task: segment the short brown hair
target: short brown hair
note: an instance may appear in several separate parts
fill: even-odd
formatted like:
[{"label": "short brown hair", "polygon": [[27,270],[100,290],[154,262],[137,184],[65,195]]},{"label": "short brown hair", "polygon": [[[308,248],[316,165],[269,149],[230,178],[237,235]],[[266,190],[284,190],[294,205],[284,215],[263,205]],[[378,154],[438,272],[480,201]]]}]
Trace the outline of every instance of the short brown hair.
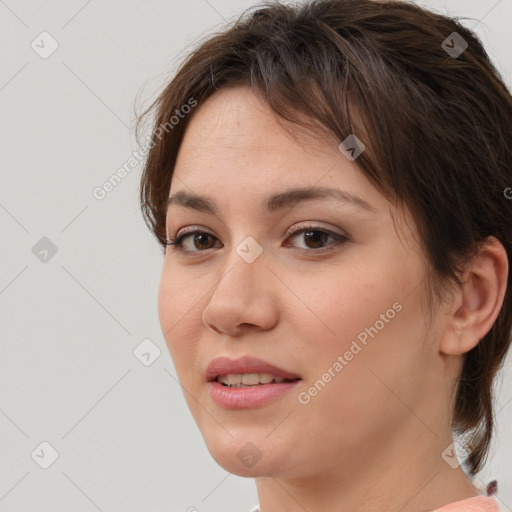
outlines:
[{"label": "short brown hair", "polygon": [[[239,85],[249,85],[281,119],[318,131],[319,125],[341,141],[354,133],[367,147],[356,161],[360,169],[388,199],[408,206],[414,216],[431,272],[429,281],[440,297],[440,282],[461,284],[458,276],[486,238],[493,235],[503,244],[510,262],[512,251],[512,201],[504,197],[512,185],[512,97],[476,35],[456,20],[401,1],[347,0],[315,0],[302,4],[290,5],[268,2],[252,8],[222,32],[207,38],[188,56],[173,79],[140,118],[136,128],[149,112],[154,113],[152,143],[141,179],[140,198],[144,220],[165,251],[166,206],[176,158],[186,128],[196,109],[175,124],[168,120],[193,98],[199,105],[219,89]],[[486,459],[494,425],[492,384],[497,371],[501,368],[511,341],[512,305],[512,272],[509,276],[503,305],[493,327],[474,349],[465,354],[457,383],[452,424],[455,433],[464,434],[468,456],[465,463],[469,475],[477,474]],[[445,48],[454,46],[453,32],[469,45],[461,55],[449,54]]]}]

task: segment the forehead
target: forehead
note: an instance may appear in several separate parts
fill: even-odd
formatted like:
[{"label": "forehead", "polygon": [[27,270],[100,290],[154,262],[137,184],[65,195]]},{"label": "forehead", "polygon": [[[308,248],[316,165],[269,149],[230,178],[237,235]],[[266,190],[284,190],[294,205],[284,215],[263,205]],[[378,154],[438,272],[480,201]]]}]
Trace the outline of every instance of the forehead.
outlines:
[{"label": "forehead", "polygon": [[[187,157],[199,156],[200,151],[206,151],[219,157],[229,152],[230,157],[235,153],[259,152],[260,158],[264,158],[266,153],[276,150],[303,153],[302,157],[307,156],[316,156],[326,151],[326,129],[319,126],[319,134],[314,133],[280,118],[247,86],[238,86],[219,90],[198,106],[186,130],[179,153],[188,152]],[[332,146],[337,144],[333,137]]]},{"label": "forehead", "polygon": [[[315,134],[290,123],[285,128],[277,116],[247,86],[219,90],[197,108],[187,128],[179,151],[171,184],[170,196],[174,196],[171,202],[175,205],[191,204],[190,197],[185,201],[183,193],[196,196],[195,205],[199,204],[197,196],[210,197],[222,207],[241,206],[250,202],[260,205],[262,210],[271,213],[280,198],[270,199],[293,189],[334,189],[342,192],[349,200],[343,203],[365,207],[369,211],[387,207],[388,202],[368,180],[355,163],[344,157],[338,149],[338,142],[332,137],[331,141],[321,132]],[[213,212],[216,207],[202,208],[207,204],[203,200],[200,209]],[[287,196],[288,207],[294,199]],[[322,196],[334,198],[333,193]],[[182,197],[176,198],[177,191]]]}]

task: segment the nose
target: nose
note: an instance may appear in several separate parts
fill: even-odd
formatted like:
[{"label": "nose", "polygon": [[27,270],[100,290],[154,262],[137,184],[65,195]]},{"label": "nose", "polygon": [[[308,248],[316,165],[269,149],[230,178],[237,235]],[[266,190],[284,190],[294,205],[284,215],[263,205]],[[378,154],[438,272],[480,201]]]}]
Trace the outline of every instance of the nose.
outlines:
[{"label": "nose", "polygon": [[272,329],[277,322],[279,313],[278,296],[278,280],[268,266],[263,252],[254,261],[249,262],[239,255],[234,248],[231,256],[221,268],[212,292],[202,315],[203,324],[218,333],[233,336],[238,336],[249,330],[265,330]]}]

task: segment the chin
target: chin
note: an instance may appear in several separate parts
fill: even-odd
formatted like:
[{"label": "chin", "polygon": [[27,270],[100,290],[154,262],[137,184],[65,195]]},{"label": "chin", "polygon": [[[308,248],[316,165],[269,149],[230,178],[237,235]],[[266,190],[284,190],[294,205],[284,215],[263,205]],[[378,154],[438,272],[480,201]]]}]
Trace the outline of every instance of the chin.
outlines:
[{"label": "chin", "polygon": [[222,450],[217,447],[211,449],[208,447],[210,453],[217,464],[227,471],[241,477],[254,478],[264,476],[274,475],[279,472],[279,465],[271,462],[267,460],[253,448],[248,446],[243,446],[237,450]]},{"label": "chin", "polygon": [[279,473],[281,467],[279,452],[266,440],[264,435],[257,435],[251,436],[249,431],[246,435],[240,432],[234,433],[230,431],[232,437],[217,424],[213,430],[206,431],[201,429],[208,451],[216,462],[227,471],[242,477],[256,477]]}]

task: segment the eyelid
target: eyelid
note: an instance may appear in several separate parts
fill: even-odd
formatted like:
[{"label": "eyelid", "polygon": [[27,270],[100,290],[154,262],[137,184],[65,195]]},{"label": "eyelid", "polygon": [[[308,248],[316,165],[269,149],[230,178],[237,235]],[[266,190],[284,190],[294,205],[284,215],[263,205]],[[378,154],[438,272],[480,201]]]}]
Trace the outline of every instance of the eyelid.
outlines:
[{"label": "eyelid", "polygon": [[299,232],[306,230],[313,230],[324,231],[335,236],[344,237],[348,237],[347,233],[341,232],[343,233],[338,233],[329,228],[317,223],[309,221],[304,222],[300,222],[295,224],[286,232],[285,236],[289,237],[289,236],[297,234]]},{"label": "eyelid", "polygon": [[[329,228],[323,226],[310,221],[309,222],[300,222],[295,224],[286,231],[285,236],[288,237],[304,229],[319,230],[323,230],[328,232],[336,236],[344,237],[348,237],[348,234],[344,232],[338,233]],[[186,234],[204,230],[204,232],[216,237],[209,229],[202,225],[195,224],[190,226],[186,226],[178,230],[172,239],[176,239]]]},{"label": "eyelid", "polygon": [[178,230],[174,236],[174,239],[178,238],[183,235],[193,232],[199,231],[203,231],[213,235],[209,229],[204,226],[195,224],[190,226],[186,226]]}]

